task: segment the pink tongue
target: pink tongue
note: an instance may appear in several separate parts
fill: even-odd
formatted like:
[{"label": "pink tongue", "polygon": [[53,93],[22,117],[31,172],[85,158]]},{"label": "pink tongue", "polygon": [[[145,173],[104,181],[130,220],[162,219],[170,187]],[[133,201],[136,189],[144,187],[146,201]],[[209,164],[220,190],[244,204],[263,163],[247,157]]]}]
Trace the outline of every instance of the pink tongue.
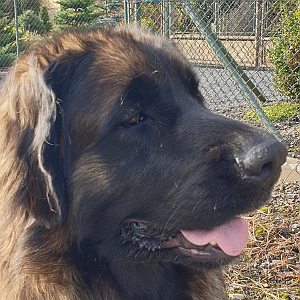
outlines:
[{"label": "pink tongue", "polygon": [[184,237],[191,243],[195,245],[202,246],[207,244],[211,241],[215,241],[218,245],[227,255],[231,256],[235,256],[239,255],[246,246],[248,241],[248,227],[247,223],[243,218],[237,217],[222,225],[215,228],[211,230],[205,231],[206,230],[186,231],[182,230],[181,232]]}]

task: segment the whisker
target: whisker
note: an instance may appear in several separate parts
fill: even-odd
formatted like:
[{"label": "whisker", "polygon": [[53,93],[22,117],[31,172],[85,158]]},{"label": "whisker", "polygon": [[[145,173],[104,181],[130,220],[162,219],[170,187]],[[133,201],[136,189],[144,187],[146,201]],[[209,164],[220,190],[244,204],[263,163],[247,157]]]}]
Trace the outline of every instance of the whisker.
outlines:
[{"label": "whisker", "polygon": [[163,229],[162,232],[161,236],[162,238],[165,232],[166,228],[174,215],[181,207],[183,205],[183,201],[182,203],[180,203],[172,213],[165,224]]}]

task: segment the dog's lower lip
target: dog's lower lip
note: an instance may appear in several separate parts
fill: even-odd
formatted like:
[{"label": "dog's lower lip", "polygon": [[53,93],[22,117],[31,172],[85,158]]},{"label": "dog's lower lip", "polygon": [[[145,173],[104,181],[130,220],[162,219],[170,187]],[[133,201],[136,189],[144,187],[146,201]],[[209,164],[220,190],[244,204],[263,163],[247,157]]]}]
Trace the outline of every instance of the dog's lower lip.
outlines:
[{"label": "dog's lower lip", "polygon": [[183,254],[196,260],[211,260],[209,261],[218,260],[228,260],[234,258],[234,256],[230,256],[225,253],[214,241],[212,241],[205,245],[201,246],[197,246],[192,244],[188,241],[179,233],[174,239],[168,239],[170,240],[161,246],[162,249],[171,248],[176,248]]},{"label": "dog's lower lip", "polygon": [[207,252],[195,249],[187,249],[180,247],[179,246],[179,250],[183,252],[183,253],[186,252],[190,252],[192,256],[193,255],[203,255],[210,256],[211,254]]},{"label": "dog's lower lip", "polygon": [[203,251],[202,251],[195,249],[188,249],[180,247],[178,249],[184,254],[188,256],[210,256],[213,254]]},{"label": "dog's lower lip", "polygon": [[136,245],[141,249],[151,250],[152,251],[170,249],[176,249],[185,256],[190,257],[196,260],[204,260],[208,261],[219,260],[227,260],[234,257],[228,255],[219,248],[217,243],[213,240],[207,244],[202,246],[197,246],[189,242],[180,232],[176,234],[164,232],[158,229],[152,224],[148,222],[137,220],[128,220],[122,225],[121,236],[124,241],[131,242]]},{"label": "dog's lower lip", "polygon": [[204,246],[203,245],[202,249],[198,249],[193,248],[189,249],[181,247],[178,247],[178,250],[183,254],[188,257],[190,257],[194,259],[194,260],[207,261],[212,261],[217,260],[224,261],[228,261],[234,258],[235,257],[229,256],[220,249],[220,248],[208,244]]}]

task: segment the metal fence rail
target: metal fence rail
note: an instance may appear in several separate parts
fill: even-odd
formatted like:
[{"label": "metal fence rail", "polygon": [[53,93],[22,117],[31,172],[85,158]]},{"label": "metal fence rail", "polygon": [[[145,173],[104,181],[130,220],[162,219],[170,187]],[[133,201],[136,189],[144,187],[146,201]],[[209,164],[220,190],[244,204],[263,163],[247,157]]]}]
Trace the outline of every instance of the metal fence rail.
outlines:
[{"label": "metal fence rail", "polygon": [[[135,22],[173,40],[193,64],[200,80],[200,88],[210,108],[236,118],[243,118],[245,113],[253,107],[237,83],[239,78],[247,85],[253,83],[254,89],[249,88],[261,107],[285,103],[294,104],[293,109],[298,110],[300,95],[300,0],[193,0],[187,1],[165,0],[90,0],[82,1],[76,0],[68,1],[46,0],[2,0],[0,4],[0,66],[2,70],[10,65],[20,52],[24,50],[26,43],[34,41],[57,30],[62,30],[69,26],[87,28],[95,26],[102,26],[107,23],[112,24]],[[300,158],[300,142],[299,111],[295,115],[280,122],[274,121],[274,125],[289,145],[292,153]],[[236,79],[232,72],[226,72],[226,67],[208,40],[203,30],[199,26],[199,22],[205,23],[234,61],[249,80],[244,81],[241,71]],[[200,16],[198,20],[186,9],[186,2]]]}]

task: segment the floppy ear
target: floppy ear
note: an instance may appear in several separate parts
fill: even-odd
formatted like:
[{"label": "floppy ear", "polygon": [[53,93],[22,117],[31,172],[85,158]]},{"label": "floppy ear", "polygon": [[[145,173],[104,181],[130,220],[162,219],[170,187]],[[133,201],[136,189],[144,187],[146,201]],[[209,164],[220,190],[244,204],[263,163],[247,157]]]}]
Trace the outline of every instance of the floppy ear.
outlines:
[{"label": "floppy ear", "polygon": [[65,152],[63,142],[63,114],[55,94],[46,84],[43,71],[36,56],[27,55],[16,62],[2,86],[0,106],[0,130],[1,134],[0,141],[2,149],[0,155],[0,182],[1,190],[0,195],[1,201],[8,200],[14,206],[24,209],[28,215],[33,216],[39,224],[49,229],[59,225],[65,217],[68,207],[66,180]]}]

